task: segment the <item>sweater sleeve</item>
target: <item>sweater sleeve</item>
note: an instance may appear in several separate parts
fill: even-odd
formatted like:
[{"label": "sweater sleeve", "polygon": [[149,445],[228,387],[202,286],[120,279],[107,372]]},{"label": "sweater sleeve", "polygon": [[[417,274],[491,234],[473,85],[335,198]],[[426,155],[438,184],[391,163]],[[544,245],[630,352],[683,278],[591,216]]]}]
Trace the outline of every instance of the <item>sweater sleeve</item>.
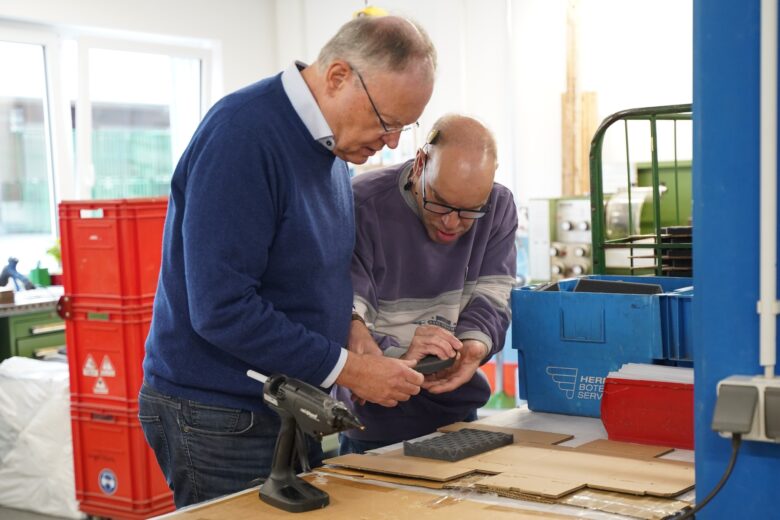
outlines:
[{"label": "sweater sleeve", "polygon": [[383,351],[400,345],[398,339],[391,335],[384,335],[376,332],[375,322],[378,314],[378,303],[376,290],[374,245],[372,238],[378,234],[368,229],[368,223],[359,210],[363,208],[356,207],[356,240],[351,267],[351,273],[354,295],[354,309],[364,320],[374,339]]},{"label": "sweater sleeve", "polygon": [[489,347],[489,353],[483,361],[484,363],[494,354],[503,348],[506,334],[511,318],[511,311],[509,300],[516,273],[516,252],[515,235],[518,223],[516,210],[511,193],[506,190],[499,199],[505,201],[497,209],[484,258],[474,291],[467,305],[460,313],[455,334],[461,340],[473,339],[481,341]]},{"label": "sweater sleeve", "polygon": [[337,363],[342,346],[292,320],[261,296],[262,282],[277,227],[283,218],[284,206],[282,181],[273,174],[270,156],[254,136],[239,132],[216,131],[203,136],[201,142],[190,144],[199,148],[189,158],[189,171],[186,183],[182,235],[187,298],[192,326],[197,334],[216,347],[268,373],[279,372],[319,385],[325,380]]}]

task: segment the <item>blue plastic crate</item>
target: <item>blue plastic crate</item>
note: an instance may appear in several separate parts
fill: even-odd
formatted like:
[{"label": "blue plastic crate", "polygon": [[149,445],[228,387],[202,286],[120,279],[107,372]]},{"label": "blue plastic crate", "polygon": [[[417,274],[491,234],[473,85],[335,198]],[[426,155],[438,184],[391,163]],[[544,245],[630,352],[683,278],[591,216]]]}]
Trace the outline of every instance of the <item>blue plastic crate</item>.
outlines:
[{"label": "blue plastic crate", "polygon": [[691,320],[693,293],[693,287],[686,287],[674,291],[669,297],[660,298],[662,317],[662,329],[663,335],[664,360],[679,366],[693,367],[692,331]]},{"label": "blue plastic crate", "polygon": [[573,292],[576,278],[559,282],[560,292],[533,291],[529,287],[512,290],[513,330],[513,348],[518,349],[518,374],[520,398],[527,399],[530,410],[584,416],[599,417],[604,381],[609,371],[617,370],[625,363],[661,363],[688,364],[692,359],[690,313],[693,291],[691,278],[591,275],[590,279],[659,284],[665,293],[654,295],[637,295]]}]

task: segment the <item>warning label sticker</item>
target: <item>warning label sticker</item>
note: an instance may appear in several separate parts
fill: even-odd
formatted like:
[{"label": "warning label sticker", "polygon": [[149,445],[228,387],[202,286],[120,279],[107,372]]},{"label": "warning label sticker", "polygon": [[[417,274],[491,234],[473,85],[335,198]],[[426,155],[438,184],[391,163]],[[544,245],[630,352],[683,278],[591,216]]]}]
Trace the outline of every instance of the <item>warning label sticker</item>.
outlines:
[{"label": "warning label sticker", "polygon": [[115,377],[116,373],[115,369],[109,357],[107,355],[103,357],[100,368],[100,376],[105,377]]},{"label": "warning label sticker", "polygon": [[82,375],[89,377],[98,377],[99,375],[98,368],[94,358],[90,353],[86,359],[85,363],[82,370]]},{"label": "warning label sticker", "polygon": [[93,393],[98,394],[108,394],[109,392],[108,387],[102,377],[98,377],[94,386],[93,387]]}]

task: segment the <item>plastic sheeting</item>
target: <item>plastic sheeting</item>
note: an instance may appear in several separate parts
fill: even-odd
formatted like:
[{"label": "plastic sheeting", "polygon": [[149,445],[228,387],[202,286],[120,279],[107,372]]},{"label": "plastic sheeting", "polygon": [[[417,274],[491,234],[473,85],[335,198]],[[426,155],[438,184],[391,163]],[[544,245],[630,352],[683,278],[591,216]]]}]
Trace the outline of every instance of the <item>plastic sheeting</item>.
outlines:
[{"label": "plastic sheeting", "polygon": [[83,518],[76,502],[71,432],[68,365],[60,362],[49,362],[13,356],[0,363],[0,505],[56,516],[71,518]]}]

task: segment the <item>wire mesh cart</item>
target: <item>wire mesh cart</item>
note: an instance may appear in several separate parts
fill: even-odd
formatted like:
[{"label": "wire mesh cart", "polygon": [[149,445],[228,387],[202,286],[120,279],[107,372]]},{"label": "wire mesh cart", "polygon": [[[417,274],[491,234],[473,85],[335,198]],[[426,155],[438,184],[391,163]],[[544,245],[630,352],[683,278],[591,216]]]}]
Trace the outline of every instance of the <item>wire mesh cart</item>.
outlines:
[{"label": "wire mesh cart", "polygon": [[[692,273],[692,193],[691,181],[692,159],[682,159],[678,146],[679,136],[691,130],[692,104],[681,104],[630,109],[615,113],[605,119],[594,134],[590,150],[590,166],[593,272],[597,274],[622,274],[691,277]],[[623,138],[625,149],[625,178],[612,167],[610,180],[617,188],[614,193],[605,195],[605,174],[608,169],[605,163],[604,144],[608,131],[618,122],[623,122]],[[636,126],[646,126],[649,131],[649,140],[635,130]],[[618,136],[612,131],[610,139]],[[649,160],[638,162],[636,158]]]}]

